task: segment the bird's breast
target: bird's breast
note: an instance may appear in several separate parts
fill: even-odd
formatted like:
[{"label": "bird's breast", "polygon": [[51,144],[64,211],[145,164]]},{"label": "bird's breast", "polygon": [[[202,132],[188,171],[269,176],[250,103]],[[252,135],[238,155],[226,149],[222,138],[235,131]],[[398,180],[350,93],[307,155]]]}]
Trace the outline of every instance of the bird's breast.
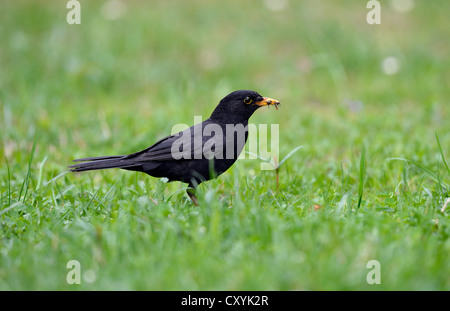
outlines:
[{"label": "bird's breast", "polygon": [[248,137],[248,126],[243,124],[227,124],[225,125],[216,125],[216,130],[212,131],[206,130],[203,139],[203,145],[202,147],[203,155],[208,159],[214,158],[220,160],[220,159],[235,160],[238,158],[244,147]]}]

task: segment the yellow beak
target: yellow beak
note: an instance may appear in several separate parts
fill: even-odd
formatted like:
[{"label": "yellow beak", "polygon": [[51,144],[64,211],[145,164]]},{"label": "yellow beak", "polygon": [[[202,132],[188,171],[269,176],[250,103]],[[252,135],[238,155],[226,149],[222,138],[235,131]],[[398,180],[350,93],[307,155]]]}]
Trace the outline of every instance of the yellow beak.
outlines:
[{"label": "yellow beak", "polygon": [[274,105],[277,110],[278,110],[278,106],[282,104],[277,100],[270,98],[266,97],[262,97],[264,98],[260,101],[254,103],[259,106],[265,106]]}]

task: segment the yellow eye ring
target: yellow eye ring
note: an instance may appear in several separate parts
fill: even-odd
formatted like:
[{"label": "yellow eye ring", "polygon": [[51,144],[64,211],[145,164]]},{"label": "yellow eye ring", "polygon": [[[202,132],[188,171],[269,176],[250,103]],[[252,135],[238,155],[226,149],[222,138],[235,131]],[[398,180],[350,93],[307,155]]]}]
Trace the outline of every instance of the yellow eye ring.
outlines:
[{"label": "yellow eye ring", "polygon": [[244,99],[244,103],[246,104],[250,104],[252,101],[253,100],[249,97],[247,97]]}]

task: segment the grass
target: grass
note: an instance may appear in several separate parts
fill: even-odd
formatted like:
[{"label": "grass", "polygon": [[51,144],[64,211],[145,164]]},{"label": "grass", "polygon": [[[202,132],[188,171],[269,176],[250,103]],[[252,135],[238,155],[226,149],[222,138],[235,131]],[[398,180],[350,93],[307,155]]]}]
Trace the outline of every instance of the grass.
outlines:
[{"label": "grass", "polygon": [[[113,21],[104,2],[82,2],[82,25],[66,25],[66,4],[59,1],[20,1],[0,3],[0,145],[0,290],[426,290],[450,290],[450,209],[441,210],[449,196],[450,172],[447,165],[450,154],[450,91],[448,87],[450,42],[441,39],[449,36],[446,1],[416,2],[413,10],[403,13],[395,11],[388,0],[382,3],[382,25],[367,25],[365,4],[289,1],[285,10],[271,11],[264,1],[207,3],[203,1],[126,1],[126,13]],[[167,135],[175,124],[193,124],[195,114],[207,118],[221,97],[235,89],[254,89],[283,103],[278,111],[261,109],[250,120],[256,124],[279,124],[280,165],[275,158],[276,171],[260,170],[261,159],[239,160],[227,173],[198,187],[199,207],[194,206],[186,196],[183,183],[169,183],[137,173],[115,170],[77,174],[65,173],[73,158],[132,153]],[[379,260],[381,268],[381,285],[367,285],[367,261]],[[81,262],[81,285],[71,285],[66,282],[69,260]],[[395,57],[400,67],[397,74],[385,75],[380,64],[388,57]]]}]

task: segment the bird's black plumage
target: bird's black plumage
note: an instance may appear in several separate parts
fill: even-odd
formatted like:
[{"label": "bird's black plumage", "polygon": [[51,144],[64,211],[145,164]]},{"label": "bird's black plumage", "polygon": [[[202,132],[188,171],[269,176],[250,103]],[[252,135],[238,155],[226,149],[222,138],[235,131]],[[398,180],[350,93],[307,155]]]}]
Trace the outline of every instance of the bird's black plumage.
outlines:
[{"label": "bird's black plumage", "polygon": [[[247,127],[249,118],[260,106],[271,105],[277,107],[280,103],[274,99],[263,97],[255,91],[245,90],[240,90],[231,93],[222,99],[208,119],[174,135],[169,136],[162,139],[146,149],[129,155],[93,157],[74,160],[76,162],[80,162],[69,167],[71,171],[78,172],[103,169],[116,168],[143,172],[154,177],[165,177],[172,181],[179,181],[187,183],[194,189],[202,182],[218,176],[227,170],[236,161],[246,142],[248,131]],[[194,193],[191,189],[188,193],[196,205],[197,203]]]}]

